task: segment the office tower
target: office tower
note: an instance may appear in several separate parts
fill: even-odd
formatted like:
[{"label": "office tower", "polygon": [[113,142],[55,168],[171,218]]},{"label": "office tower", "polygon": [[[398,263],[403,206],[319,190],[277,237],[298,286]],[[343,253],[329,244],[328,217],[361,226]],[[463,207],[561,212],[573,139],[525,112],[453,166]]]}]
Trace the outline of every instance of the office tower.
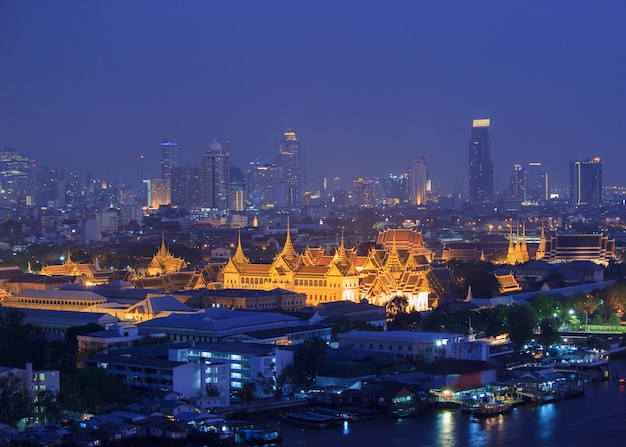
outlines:
[{"label": "office tower", "polygon": [[508,199],[523,201],[526,201],[527,181],[527,174],[520,164],[515,164],[510,180],[509,184],[505,190],[505,197]]},{"label": "office tower", "polygon": [[300,147],[300,143],[295,134],[291,129],[284,133],[284,138],[278,142],[278,153],[276,157],[275,164],[281,171],[281,176],[278,189],[280,192],[279,196],[284,199],[279,200],[277,205],[281,208],[298,209],[302,207],[303,177]]},{"label": "office tower", "polygon": [[246,178],[239,167],[230,166],[229,193],[229,210],[234,211],[244,211],[246,207],[246,195],[247,191],[246,184]]},{"label": "office tower", "polygon": [[171,171],[171,192],[172,204],[179,207],[189,209],[198,207],[200,205],[199,192],[200,187],[199,185],[200,171],[198,166],[189,165],[173,167]]},{"label": "office tower", "polygon": [[11,146],[6,148],[0,152],[0,183],[3,193],[3,200],[10,204],[14,204],[33,205],[35,178],[34,162],[27,157],[18,153],[15,147]]},{"label": "office tower", "polygon": [[257,161],[250,163],[248,175],[249,185],[249,201],[252,206],[257,209],[264,208],[275,208],[279,199],[278,187],[282,176],[282,169],[275,164],[262,164]]},{"label": "office tower", "polygon": [[148,188],[148,207],[153,209],[157,209],[162,205],[169,205],[171,202],[171,192],[170,178],[166,179],[152,179],[145,181],[149,183]]},{"label": "office tower", "polygon": [[471,133],[471,139],[469,143],[469,199],[474,203],[488,203],[493,201],[493,163],[490,152],[490,119],[478,119],[473,121],[473,125]]},{"label": "office tower", "polygon": [[420,206],[425,204],[427,200],[427,190],[429,183],[427,166],[424,157],[420,156],[421,157],[414,158],[409,161],[408,174],[408,187],[409,203],[412,205],[416,205]]},{"label": "office tower", "polygon": [[376,201],[374,187],[374,183],[371,179],[363,178],[358,178],[353,181],[353,204],[359,207],[364,208],[372,208],[376,206]]},{"label": "office tower", "polygon": [[172,169],[177,166],[177,154],[178,144],[175,142],[167,139],[161,142],[161,156],[160,160],[161,168],[161,178],[166,179],[170,178]]},{"label": "office tower", "polygon": [[529,162],[527,170],[527,181],[526,196],[528,201],[539,202],[544,202],[549,200],[548,174],[542,167],[541,162]]},{"label": "office tower", "polygon": [[383,183],[384,201],[386,205],[394,205],[405,204],[408,200],[408,182],[409,174],[402,174],[398,175],[390,174],[389,176],[383,179]]},{"label": "office tower", "polygon": [[601,202],[602,198],[602,167],[603,163],[599,157],[591,158],[584,161],[574,161],[570,163],[570,201],[576,205],[589,204],[597,204]]},{"label": "office tower", "polygon": [[41,206],[52,208],[60,208],[65,206],[65,187],[64,174],[62,169],[51,169],[43,168],[38,175],[38,196],[37,203]]},{"label": "office tower", "polygon": [[199,177],[200,185],[200,207],[207,208],[219,211],[226,211],[228,207],[229,169],[229,153],[223,151],[220,143],[215,141],[210,144],[207,152],[201,156]]}]

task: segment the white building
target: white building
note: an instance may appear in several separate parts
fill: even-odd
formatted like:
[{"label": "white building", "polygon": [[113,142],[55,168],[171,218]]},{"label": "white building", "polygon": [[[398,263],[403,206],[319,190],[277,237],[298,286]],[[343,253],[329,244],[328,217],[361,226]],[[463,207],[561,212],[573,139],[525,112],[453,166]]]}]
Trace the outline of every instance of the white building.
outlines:
[{"label": "white building", "polygon": [[422,361],[428,363],[444,358],[453,358],[465,360],[480,360],[489,361],[492,357],[513,352],[512,346],[508,338],[493,338],[477,339],[473,336],[467,336],[459,334],[428,332],[398,331],[353,331],[343,334],[338,334],[339,346],[341,348],[362,350],[376,352],[383,352],[410,361]]}]

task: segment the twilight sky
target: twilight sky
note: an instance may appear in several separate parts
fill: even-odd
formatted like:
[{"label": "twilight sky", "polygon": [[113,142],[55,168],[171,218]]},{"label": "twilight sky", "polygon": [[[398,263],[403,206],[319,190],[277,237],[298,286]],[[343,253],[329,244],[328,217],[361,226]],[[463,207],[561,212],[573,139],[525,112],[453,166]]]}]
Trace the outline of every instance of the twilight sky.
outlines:
[{"label": "twilight sky", "polygon": [[569,161],[597,156],[604,160],[604,184],[626,184],[622,174],[626,161],[626,1],[443,1],[340,1],[197,1],[149,0],[65,1],[0,0],[0,146],[15,146],[42,166],[76,169],[137,184],[141,170],[140,154],[145,154],[144,176],[159,176],[159,142],[165,137],[177,140],[181,151],[195,164],[212,140],[230,141],[231,163],[244,169],[251,160],[273,161],[283,131],[294,129],[306,153],[307,181],[312,182],[320,175],[339,176],[346,185],[354,178],[404,173],[410,157],[425,156],[435,188],[449,193],[455,184],[467,191],[468,144],[472,119],[490,117],[496,189],[502,190],[514,163],[543,162],[555,186],[566,186]]}]

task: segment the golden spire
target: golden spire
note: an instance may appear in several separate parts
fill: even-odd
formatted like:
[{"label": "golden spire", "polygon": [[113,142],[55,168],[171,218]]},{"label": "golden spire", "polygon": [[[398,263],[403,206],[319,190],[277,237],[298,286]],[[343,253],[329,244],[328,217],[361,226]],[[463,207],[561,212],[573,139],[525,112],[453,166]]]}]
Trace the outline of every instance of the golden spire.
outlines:
[{"label": "golden spire", "polygon": [[288,218],[287,226],[287,230],[286,239],[281,255],[286,258],[285,259],[289,260],[293,260],[296,256],[296,254],[295,249],[291,240],[290,233],[290,223]]},{"label": "golden spire", "polygon": [[521,262],[524,263],[528,261],[529,259],[528,251],[527,246],[525,234],[525,221],[523,224],[523,232],[521,248]]},{"label": "golden spire", "polygon": [[536,254],[535,259],[539,260],[543,258],[545,255],[546,241],[544,229],[544,223],[542,218],[541,229],[541,233],[540,240]]},{"label": "golden spire", "polygon": [[246,265],[249,263],[249,259],[245,255],[241,243],[240,231],[238,231],[238,238],[236,251],[234,255],[231,260],[238,270],[242,269]]},{"label": "golden spire", "polygon": [[512,225],[510,225],[509,238],[509,245],[507,253],[506,263],[512,265],[516,264],[516,256],[514,247],[513,238]]}]

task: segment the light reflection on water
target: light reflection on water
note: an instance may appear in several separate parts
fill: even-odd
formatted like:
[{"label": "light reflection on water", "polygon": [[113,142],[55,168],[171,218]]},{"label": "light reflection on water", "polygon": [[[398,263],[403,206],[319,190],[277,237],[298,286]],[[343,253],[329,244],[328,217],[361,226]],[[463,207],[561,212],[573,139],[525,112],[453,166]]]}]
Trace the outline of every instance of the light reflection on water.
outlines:
[{"label": "light reflection on water", "polygon": [[[587,385],[585,397],[541,405],[527,405],[514,408],[511,413],[488,419],[475,419],[454,409],[432,410],[423,415],[399,420],[376,419],[362,421],[324,430],[304,430],[283,424],[283,447],[329,447],[333,446],[350,447],[382,446],[387,447],[471,447],[475,446],[488,447],[587,447],[597,445],[604,447],[623,446],[624,427],[626,423],[626,386],[620,387],[616,381]],[[626,358],[621,363],[621,370],[626,371]]]}]

